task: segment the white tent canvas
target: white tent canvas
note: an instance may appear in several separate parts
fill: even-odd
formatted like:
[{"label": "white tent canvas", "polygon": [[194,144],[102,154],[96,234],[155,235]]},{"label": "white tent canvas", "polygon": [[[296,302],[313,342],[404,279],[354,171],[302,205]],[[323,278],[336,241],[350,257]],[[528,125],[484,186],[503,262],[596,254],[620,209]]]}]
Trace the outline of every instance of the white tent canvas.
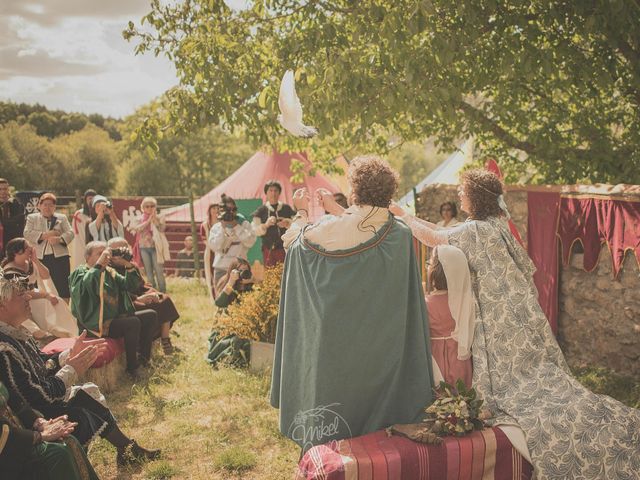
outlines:
[{"label": "white tent canvas", "polygon": [[[455,185],[459,183],[459,174],[465,164],[471,159],[473,146],[473,142],[470,138],[456,151],[446,159],[413,188],[419,193],[428,185],[439,184],[446,184]],[[413,207],[414,201],[413,190],[408,192],[400,199],[399,204],[402,206],[408,206]]]}]

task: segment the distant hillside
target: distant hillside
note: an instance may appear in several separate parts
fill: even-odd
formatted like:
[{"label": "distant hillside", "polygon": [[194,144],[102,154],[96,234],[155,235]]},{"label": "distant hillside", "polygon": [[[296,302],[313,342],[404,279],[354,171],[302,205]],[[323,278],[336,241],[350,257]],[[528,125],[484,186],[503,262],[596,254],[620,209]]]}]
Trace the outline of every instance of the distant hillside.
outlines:
[{"label": "distant hillside", "polygon": [[107,132],[110,138],[119,142],[122,138],[118,128],[119,120],[97,114],[86,115],[79,113],[66,112],[61,110],[51,110],[40,104],[31,105],[23,103],[0,102],[0,125],[4,125],[12,121],[16,122],[21,125],[28,124],[34,126],[37,134],[51,139],[63,135],[82,130],[86,125],[91,124]]}]

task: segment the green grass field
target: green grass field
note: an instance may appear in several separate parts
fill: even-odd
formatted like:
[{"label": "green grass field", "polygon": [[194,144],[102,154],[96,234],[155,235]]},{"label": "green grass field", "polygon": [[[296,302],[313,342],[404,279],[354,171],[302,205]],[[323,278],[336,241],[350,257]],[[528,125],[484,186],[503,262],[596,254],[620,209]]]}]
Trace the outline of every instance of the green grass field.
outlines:
[{"label": "green grass field", "polygon": [[180,336],[173,336],[173,344],[182,351],[171,357],[164,357],[159,349],[154,351],[154,359],[148,380],[140,384],[133,384],[126,379],[118,390],[106,396],[124,431],[141,444],[164,450],[162,459],[130,470],[117,469],[115,463],[115,449],[103,440],[95,441],[90,450],[90,458],[101,479],[267,479],[280,480],[292,477],[300,450],[278,432],[277,410],[271,407],[268,400],[270,375],[253,375],[247,371],[225,368],[214,370],[205,362],[206,342],[212,324],[213,314],[205,288],[194,281],[169,280],[169,289],[181,315],[173,330]]},{"label": "green grass field", "polygon": [[[163,459],[129,470],[117,470],[115,463],[115,450],[105,441],[99,440],[92,445],[89,456],[101,479],[193,479],[197,480],[232,479],[252,479],[279,480],[292,478],[300,450],[278,432],[277,412],[268,403],[270,375],[253,375],[247,371],[225,368],[214,370],[205,363],[206,342],[213,320],[213,312],[205,288],[194,281],[169,280],[169,289],[182,316],[173,329],[179,336],[173,337],[174,345],[182,350],[172,357],[164,357],[159,349],[154,352],[154,361],[147,381],[134,385],[124,377],[122,387],[106,396],[124,431],[145,446],[163,449]],[[609,394],[629,405],[640,407],[640,381],[614,376],[602,369],[592,368],[576,371],[581,381],[596,392]]]}]

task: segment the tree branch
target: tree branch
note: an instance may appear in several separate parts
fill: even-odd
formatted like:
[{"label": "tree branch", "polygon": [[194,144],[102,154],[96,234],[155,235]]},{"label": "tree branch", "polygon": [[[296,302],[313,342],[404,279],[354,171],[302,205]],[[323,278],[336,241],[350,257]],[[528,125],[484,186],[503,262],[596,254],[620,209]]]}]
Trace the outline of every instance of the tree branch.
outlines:
[{"label": "tree branch", "polygon": [[458,104],[458,108],[467,115],[467,117],[476,122],[481,126],[483,130],[490,132],[497,138],[513,148],[524,151],[529,154],[535,154],[537,150],[536,146],[529,142],[520,140],[515,137],[498,124],[499,123],[492,119],[484,112],[461,100]]}]

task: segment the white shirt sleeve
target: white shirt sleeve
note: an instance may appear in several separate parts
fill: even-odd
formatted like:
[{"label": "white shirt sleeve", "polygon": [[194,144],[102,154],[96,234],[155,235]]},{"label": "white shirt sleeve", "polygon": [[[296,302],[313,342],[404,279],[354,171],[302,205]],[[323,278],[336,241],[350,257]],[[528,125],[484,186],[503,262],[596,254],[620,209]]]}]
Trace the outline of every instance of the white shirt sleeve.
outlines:
[{"label": "white shirt sleeve", "polygon": [[64,365],[55,375],[56,377],[63,381],[67,390],[77,383],[78,379],[78,375],[74,368],[70,365]]},{"label": "white shirt sleeve", "polygon": [[256,240],[256,234],[253,229],[252,225],[248,221],[244,221],[241,225],[237,225],[233,228],[236,232],[236,235],[238,239],[242,244],[247,249],[252,247]]},{"label": "white shirt sleeve", "polygon": [[283,242],[284,248],[288,249],[291,244],[299,235],[301,231],[308,223],[307,216],[303,213],[299,213],[295,218],[291,225],[287,230],[281,237]]},{"label": "white shirt sleeve", "polygon": [[448,244],[448,234],[447,230],[439,229],[436,225],[417,218],[409,214],[406,214],[399,218],[404,221],[410,228],[414,236],[422,243],[430,247],[432,247],[443,244]]},{"label": "white shirt sleeve", "polygon": [[252,226],[254,231],[257,236],[263,236],[266,234],[267,228],[265,224],[263,223],[259,217],[253,217]]},{"label": "white shirt sleeve", "polygon": [[211,228],[209,235],[208,242],[210,247],[213,251],[217,253],[221,252],[227,248],[231,242],[231,239],[225,235],[224,228],[219,222]]}]

